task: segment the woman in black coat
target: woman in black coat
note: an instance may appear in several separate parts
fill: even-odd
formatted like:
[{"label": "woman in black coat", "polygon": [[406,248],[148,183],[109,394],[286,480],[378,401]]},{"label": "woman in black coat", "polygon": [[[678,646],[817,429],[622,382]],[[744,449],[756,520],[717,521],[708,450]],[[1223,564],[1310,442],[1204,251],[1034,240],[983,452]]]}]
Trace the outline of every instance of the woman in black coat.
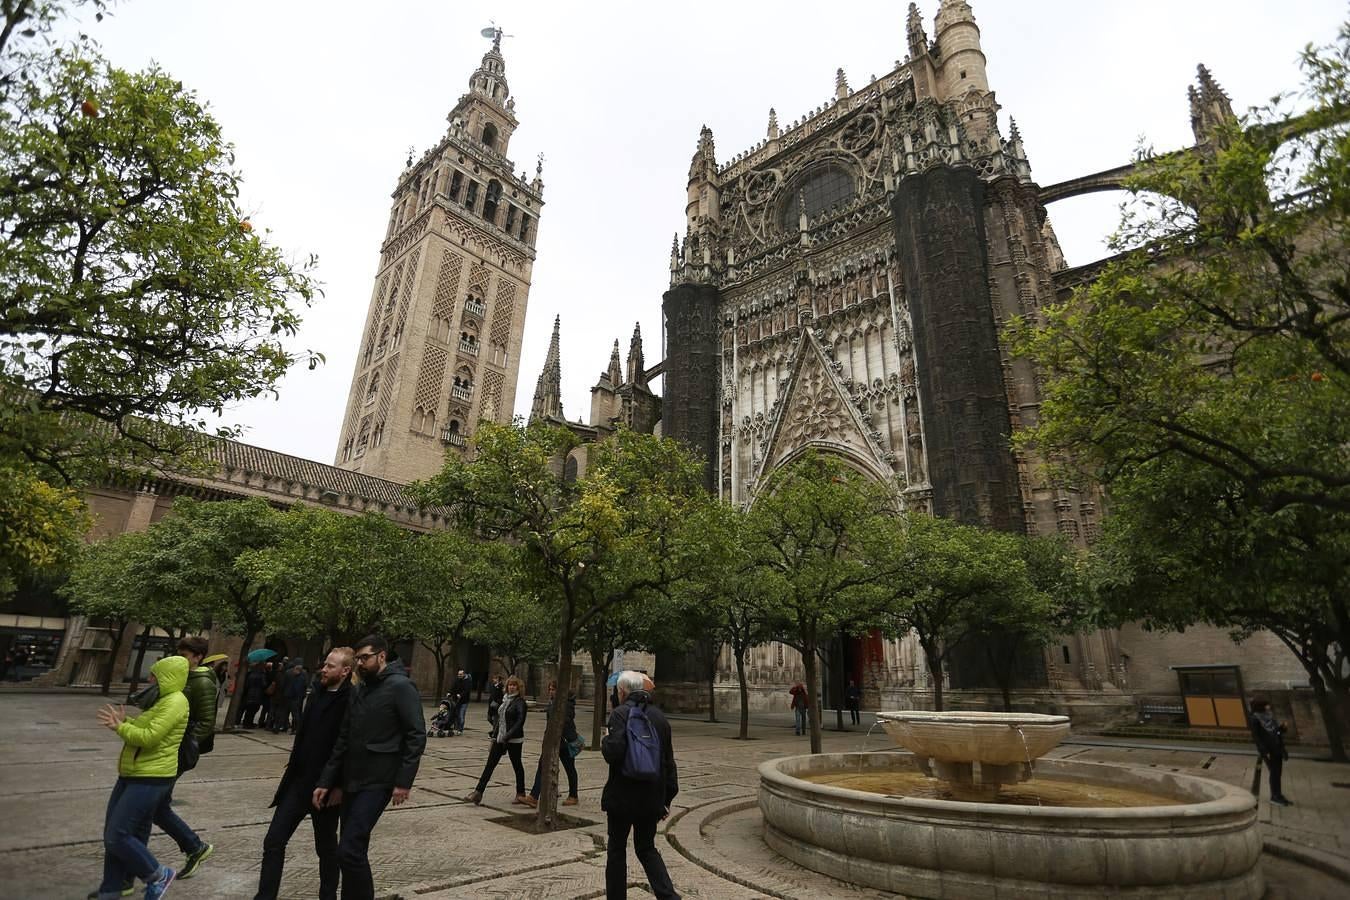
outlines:
[{"label": "woman in black coat", "polygon": [[526,704],[522,695],[523,685],[520,679],[513,675],[505,682],[505,694],[491,733],[491,746],[484,770],[476,788],[465,799],[477,804],[481,803],[484,792],[494,770],[503,755],[509,756],[515,776],[516,797],[514,803],[527,804],[528,800],[524,786],[524,772],[521,756],[524,734],[523,730],[527,712]]},{"label": "woman in black coat", "polygon": [[1255,698],[1251,703],[1252,714],[1249,718],[1249,725],[1259,754],[1266,764],[1269,773],[1270,801],[1277,805],[1286,806],[1293,805],[1282,793],[1281,782],[1283,762],[1288,759],[1288,754],[1284,741],[1284,734],[1287,730],[1287,724],[1276,721],[1270,702],[1262,698]]},{"label": "woman in black coat", "polygon": [[[576,702],[574,694],[569,693],[563,709],[564,719],[561,741],[559,748],[559,760],[566,774],[568,782],[568,795],[562,806],[573,806],[578,804],[578,781],[573,746],[578,737],[575,721],[575,712]],[[529,795],[525,802],[527,806],[535,807],[541,792],[541,783],[543,762],[542,757],[536,770],[534,782]],[[550,721],[557,708],[557,681],[551,681],[548,686],[548,704],[545,717]]]}]

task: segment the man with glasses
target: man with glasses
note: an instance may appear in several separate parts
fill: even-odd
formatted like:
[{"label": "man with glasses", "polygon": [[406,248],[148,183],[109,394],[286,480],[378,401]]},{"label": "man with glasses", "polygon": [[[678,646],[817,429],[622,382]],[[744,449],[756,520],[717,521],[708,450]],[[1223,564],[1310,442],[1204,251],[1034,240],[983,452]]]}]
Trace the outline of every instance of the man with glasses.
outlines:
[{"label": "man with glasses", "polygon": [[349,708],[330,758],[319,778],[311,800],[315,809],[323,809],[335,787],[342,790],[340,839],[338,845],[344,900],[373,900],[374,886],[368,858],[370,835],[389,802],[397,806],[407,800],[427,740],[420,696],[400,660],[389,661],[386,640],[373,634],[357,643],[355,657],[360,683],[351,693]]},{"label": "man with glasses", "polygon": [[314,847],[319,860],[319,900],[337,900],[339,876],[338,850],[339,806],[342,799],[342,789],[330,790],[321,809],[313,807],[313,796],[318,778],[330,757],[348,710],[355,653],[350,647],[336,647],[329,653],[319,671],[319,686],[295,718],[295,737],[286,769],[272,801],[275,811],[264,841],[259,886],[254,900],[276,900],[280,886],[288,841],[306,815],[310,816],[314,834]]}]

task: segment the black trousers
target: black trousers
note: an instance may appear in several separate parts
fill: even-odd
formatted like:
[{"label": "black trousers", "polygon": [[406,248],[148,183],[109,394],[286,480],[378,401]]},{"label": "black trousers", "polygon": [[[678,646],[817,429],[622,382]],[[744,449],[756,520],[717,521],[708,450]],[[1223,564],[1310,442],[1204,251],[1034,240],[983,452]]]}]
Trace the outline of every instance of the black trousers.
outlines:
[{"label": "black trousers", "polygon": [[[578,778],[574,760],[565,743],[560,746],[559,759],[568,781],[568,797],[578,797]],[[541,792],[542,772],[542,758],[538,765],[530,793],[532,797],[538,798]]]},{"label": "black trousers", "polygon": [[287,844],[304,818],[309,815],[313,826],[315,851],[318,857],[320,878],[319,894],[320,900],[337,900],[339,879],[338,844],[339,810],[336,806],[317,811],[312,806],[312,790],[304,790],[308,786],[302,783],[291,787],[282,797],[274,812],[271,823],[264,839],[259,885],[255,900],[276,900],[282,878]]},{"label": "black trousers", "polygon": [[373,878],[368,859],[368,852],[371,834],[392,796],[392,789],[375,788],[344,795],[341,811],[341,828],[337,851],[342,883],[341,897],[345,900],[374,900]]},{"label": "black trousers", "polygon": [[524,779],[524,771],[521,757],[522,745],[518,743],[501,744],[493,741],[486,764],[476,789],[479,794],[484,792],[495,768],[503,755],[509,756],[515,777],[515,787],[516,797],[525,794]]},{"label": "black trousers", "polygon": [[607,859],[605,872],[606,900],[626,900],[627,880],[627,847],[629,831],[633,832],[634,850],[643,868],[652,891],[657,900],[680,900],[680,896],[676,893],[662,858],[654,843],[658,819],[633,820],[617,816],[611,813],[608,817]]},{"label": "black trousers", "polygon": [[1264,758],[1268,769],[1271,799],[1283,797],[1281,784],[1283,764],[1284,760],[1280,754],[1272,754]]}]

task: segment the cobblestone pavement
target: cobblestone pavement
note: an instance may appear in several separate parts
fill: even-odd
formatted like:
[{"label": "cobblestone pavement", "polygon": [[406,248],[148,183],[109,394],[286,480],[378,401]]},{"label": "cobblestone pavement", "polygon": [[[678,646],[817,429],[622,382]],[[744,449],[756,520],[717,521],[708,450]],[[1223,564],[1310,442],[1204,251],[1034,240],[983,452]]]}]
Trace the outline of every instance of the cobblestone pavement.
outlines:
[{"label": "cobblestone pavement", "polygon": [[[384,898],[587,898],[604,896],[605,828],[599,801],[605,766],[590,749],[578,760],[582,803],[570,812],[592,824],[543,836],[529,836],[499,821],[527,813],[512,803],[511,767],[499,765],[481,807],[462,801],[481,771],[487,748],[484,705],[473,704],[465,737],[431,740],[410,803],[387,811],[374,835],[370,853],[378,892]],[[102,698],[85,695],[4,692],[0,699],[0,868],[0,898],[83,898],[97,883],[102,857],[100,829],[120,742],[93,719]],[[657,840],[677,888],[687,898],[868,898],[892,896],[843,884],[789,864],[763,846],[755,801],[757,764],[767,759],[806,751],[805,739],[793,736],[785,718],[755,724],[751,742],[736,742],[734,725],[673,719],[682,790]],[[207,899],[252,897],[272,793],[283,767],[291,739],[260,732],[219,735],[213,752],[175,789],[175,808],[217,850],[195,878],[174,888],[170,896]],[[1286,768],[1286,791],[1298,804],[1289,808],[1270,807],[1262,784],[1261,816],[1268,848],[1286,851],[1266,858],[1272,898],[1346,897],[1345,887],[1310,867],[1350,873],[1350,787],[1350,767],[1296,760]],[[1062,745],[1051,754],[1081,760],[1174,768],[1251,787],[1254,757],[1248,750]],[[306,823],[289,847],[282,897],[314,897],[318,878]],[[861,731],[825,734],[826,752],[881,749],[889,744],[880,729],[869,738]],[[532,777],[542,719],[535,718],[526,749],[527,779]],[[181,858],[172,843],[157,833],[151,850],[172,866]],[[630,897],[650,897],[630,848]],[[589,709],[577,716],[589,725]]]}]

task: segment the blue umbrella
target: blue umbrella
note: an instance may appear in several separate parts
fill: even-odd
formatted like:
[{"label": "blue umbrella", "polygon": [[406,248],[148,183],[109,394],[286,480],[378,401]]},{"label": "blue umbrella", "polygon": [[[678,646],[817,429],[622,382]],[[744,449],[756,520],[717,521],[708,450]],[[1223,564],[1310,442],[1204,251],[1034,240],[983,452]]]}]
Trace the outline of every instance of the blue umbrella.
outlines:
[{"label": "blue umbrella", "polygon": [[249,664],[253,664],[267,660],[277,655],[277,651],[265,648],[261,648],[252,651],[248,654],[247,659]]},{"label": "blue umbrella", "polygon": [[616,686],[620,673],[616,672],[610,675],[607,680],[606,685],[608,687],[612,687]]}]

